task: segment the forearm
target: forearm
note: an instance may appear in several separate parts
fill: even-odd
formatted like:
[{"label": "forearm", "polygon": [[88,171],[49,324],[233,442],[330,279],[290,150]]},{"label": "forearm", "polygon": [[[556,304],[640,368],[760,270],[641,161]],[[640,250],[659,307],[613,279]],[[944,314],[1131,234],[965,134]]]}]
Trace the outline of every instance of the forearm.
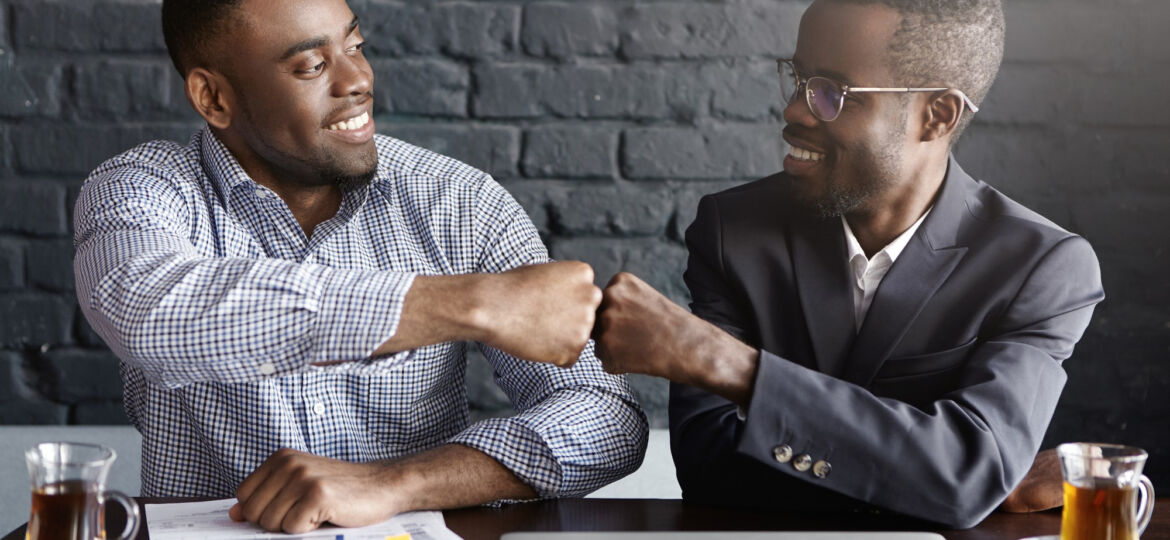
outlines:
[{"label": "forearm", "polygon": [[202,257],[169,236],[137,233],[134,239],[152,238],[165,249],[127,256],[111,264],[110,253],[133,253],[131,246],[121,245],[118,237],[96,238],[79,247],[76,263],[79,302],[88,320],[120,357],[143,370],[149,379],[174,387],[201,381],[242,382],[299,370],[311,362],[363,359],[395,329],[402,302],[413,275],[332,268],[283,261]]},{"label": "forearm", "polygon": [[432,344],[453,341],[482,340],[487,337],[490,319],[485,312],[486,307],[481,299],[485,289],[491,286],[492,276],[487,274],[468,274],[460,275],[416,276],[405,297],[402,313],[395,333],[375,350],[373,355],[378,356],[414,349]]},{"label": "forearm", "polygon": [[388,479],[385,489],[400,492],[402,501],[401,511],[428,510],[438,510],[478,505],[502,499],[534,499],[537,495],[533,489],[519,480],[515,475],[493,458],[478,450],[459,444],[449,444],[387,463],[384,473]]}]

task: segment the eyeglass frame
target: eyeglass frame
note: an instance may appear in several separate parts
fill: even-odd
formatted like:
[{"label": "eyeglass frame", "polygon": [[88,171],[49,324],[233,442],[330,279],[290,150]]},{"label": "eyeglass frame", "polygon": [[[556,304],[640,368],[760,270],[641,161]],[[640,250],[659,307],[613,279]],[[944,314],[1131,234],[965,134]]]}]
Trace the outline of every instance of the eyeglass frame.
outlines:
[{"label": "eyeglass frame", "polygon": [[[792,96],[783,96],[786,105],[803,87],[806,104],[812,114],[822,121],[831,122],[838,118],[843,110],[845,97],[851,93],[894,93],[929,92],[953,90],[959,94],[965,106],[970,109],[973,114],[979,112],[979,107],[960,89],[948,87],[855,87],[841,83],[829,77],[815,76],[804,78],[800,76],[796,69],[793,59],[787,58],[777,59],[777,69],[783,94],[784,79],[785,75],[784,71],[785,65],[791,68],[792,74],[796,80],[796,87]],[[808,88],[808,82],[813,79],[822,79],[841,89],[841,97],[837,100],[836,115],[831,118],[823,118],[816,110],[811,101],[812,97]]]}]

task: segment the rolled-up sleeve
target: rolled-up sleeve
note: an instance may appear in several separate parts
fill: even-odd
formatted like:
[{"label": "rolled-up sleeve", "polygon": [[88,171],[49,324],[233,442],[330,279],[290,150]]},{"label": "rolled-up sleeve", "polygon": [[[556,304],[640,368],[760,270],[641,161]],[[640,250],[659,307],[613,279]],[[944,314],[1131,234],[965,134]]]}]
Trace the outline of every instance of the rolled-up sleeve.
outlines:
[{"label": "rolled-up sleeve", "polygon": [[[543,497],[581,496],[635,471],[643,460],[648,438],[648,422],[624,377],[605,373],[590,341],[575,364],[569,369],[519,359],[490,347],[481,346],[495,373],[495,381],[508,396],[518,413],[512,417],[483,420],[468,427],[449,441],[473,447],[494,458]],[[479,191],[477,216],[496,216],[477,222],[477,237],[483,241],[479,272],[499,272],[523,265],[549,262],[548,254],[529,218],[511,196],[488,178]]]},{"label": "rolled-up sleeve", "polygon": [[84,184],[75,208],[75,271],[79,304],[89,323],[122,360],[140,369],[148,379],[171,388],[207,381],[230,383],[251,381],[300,371],[313,362],[363,359],[394,334],[413,274],[343,269],[276,259],[258,259],[203,256],[197,248],[198,193],[184,187],[180,173],[124,158],[103,164]]}]

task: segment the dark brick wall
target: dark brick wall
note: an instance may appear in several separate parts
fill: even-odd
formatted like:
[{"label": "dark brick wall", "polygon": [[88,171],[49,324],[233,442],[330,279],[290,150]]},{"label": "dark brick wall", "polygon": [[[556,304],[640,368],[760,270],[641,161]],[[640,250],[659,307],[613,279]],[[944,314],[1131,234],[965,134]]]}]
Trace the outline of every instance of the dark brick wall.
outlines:
[{"label": "dark brick wall", "polygon": [[[680,302],[687,300],[680,274],[686,259],[681,237],[700,196],[779,169],[779,110],[772,58],[792,52],[798,18],[807,0],[724,0],[422,1],[355,0],[377,75],[377,113],[380,130],[489,170],[528,210],[556,256],[592,262],[602,282],[619,269],[633,270]],[[1070,379],[1047,443],[1077,439],[1118,441],[1143,446],[1153,453],[1149,469],[1156,482],[1170,482],[1170,286],[1163,277],[1170,246],[1170,114],[1163,95],[1170,86],[1170,3],[1157,0],[1008,0],[1007,60],[992,95],[956,152],[969,171],[1092,241],[1101,257],[1108,296],[1067,368]],[[200,124],[189,110],[166,56],[157,21],[159,0],[0,0],[0,423],[88,424],[124,422],[115,360],[78,314],[71,275],[70,213],[80,182],[97,163],[141,141],[160,137],[182,141]],[[477,414],[498,414],[508,403],[489,383],[490,367],[475,361],[469,380]],[[657,427],[665,424],[665,384],[636,376],[634,382]]]}]

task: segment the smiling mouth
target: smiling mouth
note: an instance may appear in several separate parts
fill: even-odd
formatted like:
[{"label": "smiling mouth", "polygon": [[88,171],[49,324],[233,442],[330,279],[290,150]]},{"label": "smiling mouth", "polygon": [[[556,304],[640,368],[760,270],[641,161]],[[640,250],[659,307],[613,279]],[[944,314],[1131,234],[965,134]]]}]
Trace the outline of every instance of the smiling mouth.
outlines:
[{"label": "smiling mouth", "polygon": [[370,120],[370,116],[368,112],[364,112],[364,113],[346,120],[335,123],[326,128],[330,131],[352,131],[360,129],[367,125]]},{"label": "smiling mouth", "polygon": [[790,144],[790,151],[788,155],[792,158],[798,161],[813,163],[820,162],[825,158],[825,154],[798,147]]}]

